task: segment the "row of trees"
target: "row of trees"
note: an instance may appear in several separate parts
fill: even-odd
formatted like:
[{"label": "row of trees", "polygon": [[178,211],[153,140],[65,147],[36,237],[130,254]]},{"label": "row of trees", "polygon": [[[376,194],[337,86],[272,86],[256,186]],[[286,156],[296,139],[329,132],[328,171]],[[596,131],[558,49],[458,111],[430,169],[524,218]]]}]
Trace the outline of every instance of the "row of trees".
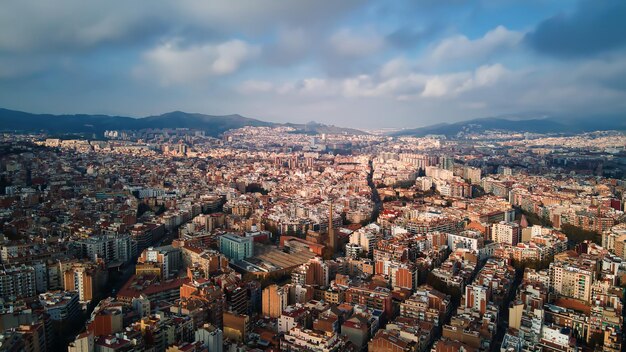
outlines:
[{"label": "row of trees", "polygon": [[431,272],[429,272],[426,279],[426,283],[431,286],[435,289],[445,294],[450,295],[452,300],[453,304],[458,305],[462,297],[462,291],[460,287],[451,286],[447,284]]},{"label": "row of trees", "polygon": [[525,216],[530,226],[531,225],[540,225],[546,227],[553,227],[553,225],[549,218],[543,216],[539,216],[538,214],[531,212],[526,211],[521,208],[515,206],[516,214],[523,215]]},{"label": "row of trees", "polygon": [[[586,240],[592,241],[597,244],[601,244],[601,235],[594,231],[590,231],[571,224],[563,224],[561,227],[561,231],[566,235],[571,242],[576,243],[580,243]],[[535,213],[526,211],[520,208],[516,208],[516,212],[525,216],[530,225],[540,225],[546,227],[553,227],[552,222],[546,217],[542,217]]]},{"label": "row of trees", "polygon": [[589,231],[573,225],[567,224],[561,225],[561,231],[567,236],[569,240],[575,243],[580,243],[586,240],[589,240],[597,244],[601,244],[601,235],[594,231]]},{"label": "row of trees", "polygon": [[523,272],[526,268],[530,268],[535,270],[539,270],[548,269],[551,262],[553,262],[554,258],[555,257],[551,256],[542,260],[526,260],[522,261],[516,260],[511,260],[511,265],[519,272]]},{"label": "row of trees", "polygon": [[137,214],[137,218],[141,217],[145,212],[150,211],[154,211],[156,215],[160,215],[161,214],[167,210],[164,204],[161,204],[153,209],[150,206],[143,202],[140,202],[138,205]]}]

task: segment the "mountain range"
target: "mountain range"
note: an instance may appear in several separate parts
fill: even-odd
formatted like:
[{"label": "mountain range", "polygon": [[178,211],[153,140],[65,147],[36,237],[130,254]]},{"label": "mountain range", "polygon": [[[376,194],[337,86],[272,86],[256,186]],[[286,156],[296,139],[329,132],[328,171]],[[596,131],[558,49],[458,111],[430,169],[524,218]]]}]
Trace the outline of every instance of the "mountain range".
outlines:
[{"label": "mountain range", "polygon": [[586,132],[616,130],[621,131],[626,131],[626,117],[622,116],[601,116],[577,117],[557,116],[548,116],[533,117],[525,116],[505,116],[481,118],[452,123],[443,123],[412,129],[405,129],[390,133],[391,136],[409,136],[422,137],[428,135],[444,135],[448,137],[458,136],[459,134],[476,133],[482,133],[486,131],[520,132],[539,133],[573,134]]},{"label": "mountain range", "polygon": [[70,115],[35,114],[0,108],[0,131],[45,132],[52,134],[94,134],[101,136],[105,130],[132,130],[166,128],[185,128],[203,130],[208,135],[216,137],[229,130],[249,126],[287,126],[295,128],[297,133],[332,134],[367,134],[358,130],[321,124],[313,122],[305,124],[278,124],[245,117],[237,114],[218,116],[176,111],[154,116],[139,118],[120,116],[78,114]]},{"label": "mountain range", "polygon": [[[229,130],[249,126],[287,126],[295,129],[295,133],[310,134],[337,134],[360,135],[367,133],[356,129],[339,127],[312,122],[301,124],[288,123],[284,124],[274,123],[246,117],[237,114],[218,116],[175,111],[159,115],[137,118],[121,116],[79,114],[71,115],[36,114],[0,108],[0,131],[45,132],[52,134],[94,134],[101,136],[105,130],[132,130],[166,128],[186,128],[202,130],[208,135],[216,137]],[[390,133],[389,136],[411,136],[442,135],[453,137],[463,134],[490,131],[544,133],[572,134],[586,132],[610,130],[626,131],[626,118],[622,116],[571,117],[554,115],[550,116],[539,114],[527,114],[525,115],[512,115],[481,118],[452,123],[441,123],[413,129],[404,129]]]}]

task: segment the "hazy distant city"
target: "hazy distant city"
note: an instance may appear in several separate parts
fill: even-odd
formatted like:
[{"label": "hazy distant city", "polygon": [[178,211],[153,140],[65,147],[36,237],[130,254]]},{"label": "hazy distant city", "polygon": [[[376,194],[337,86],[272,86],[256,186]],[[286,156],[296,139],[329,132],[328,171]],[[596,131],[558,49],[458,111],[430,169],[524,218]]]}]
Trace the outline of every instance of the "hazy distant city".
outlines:
[{"label": "hazy distant city", "polygon": [[620,352],[626,350],[624,326],[626,277],[626,3],[619,1],[345,1],[147,1],[86,3],[63,0],[55,4],[9,0],[0,11],[0,352],[272,352]]}]

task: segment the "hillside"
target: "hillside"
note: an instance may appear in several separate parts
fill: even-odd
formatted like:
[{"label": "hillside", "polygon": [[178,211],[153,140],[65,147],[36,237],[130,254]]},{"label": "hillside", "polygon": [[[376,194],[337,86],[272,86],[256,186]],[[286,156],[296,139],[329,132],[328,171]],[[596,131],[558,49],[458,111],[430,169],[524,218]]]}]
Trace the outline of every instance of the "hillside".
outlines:
[{"label": "hillside", "polygon": [[553,117],[532,118],[516,119],[508,117],[492,117],[476,119],[452,123],[443,123],[419,128],[396,131],[390,134],[393,136],[414,136],[419,137],[429,135],[444,135],[450,137],[456,136],[460,133],[479,133],[496,130],[514,132],[547,133],[572,134],[586,132],[612,130],[626,130],[626,119],[621,116],[616,116],[572,117],[563,117],[551,116]]},{"label": "hillside", "polygon": [[[39,132],[46,132],[52,134],[95,134],[100,137],[107,130],[136,130],[152,128],[186,128],[202,130],[211,136],[218,136],[229,130],[249,126],[278,126],[278,124],[245,117],[237,114],[231,115],[218,116],[178,111],[171,112],[160,115],[137,118],[119,116],[79,114],[71,115],[36,114],[0,108],[0,131]],[[312,125],[308,124],[286,124],[306,133],[351,134],[364,134],[357,130],[319,124]]]}]

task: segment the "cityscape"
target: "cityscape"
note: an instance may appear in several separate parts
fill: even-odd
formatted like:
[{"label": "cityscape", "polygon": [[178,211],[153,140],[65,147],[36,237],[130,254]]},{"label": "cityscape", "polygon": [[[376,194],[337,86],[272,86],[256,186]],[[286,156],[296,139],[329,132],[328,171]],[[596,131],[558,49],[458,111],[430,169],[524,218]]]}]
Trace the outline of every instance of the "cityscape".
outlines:
[{"label": "cityscape", "polygon": [[[190,1],[171,4],[83,4],[62,0],[56,8],[10,1],[0,16],[0,50],[0,91],[0,352],[245,352],[268,351],[303,352],[625,352],[626,226],[626,52],[626,6],[621,1],[521,2],[472,1],[467,4],[443,1],[336,3]],[[312,65],[327,78],[305,78],[297,83],[278,82],[307,72]],[[120,63],[135,55],[147,63],[130,63],[129,76],[121,80]],[[11,9],[33,20],[23,25],[8,18]],[[426,27],[397,27],[403,20]],[[160,81],[143,91],[147,78]],[[35,34],[50,31],[45,43]],[[184,111],[216,111],[217,116]],[[477,66],[466,76],[464,64]],[[86,16],[75,20],[71,8]],[[157,48],[146,49],[157,38]]]}]

